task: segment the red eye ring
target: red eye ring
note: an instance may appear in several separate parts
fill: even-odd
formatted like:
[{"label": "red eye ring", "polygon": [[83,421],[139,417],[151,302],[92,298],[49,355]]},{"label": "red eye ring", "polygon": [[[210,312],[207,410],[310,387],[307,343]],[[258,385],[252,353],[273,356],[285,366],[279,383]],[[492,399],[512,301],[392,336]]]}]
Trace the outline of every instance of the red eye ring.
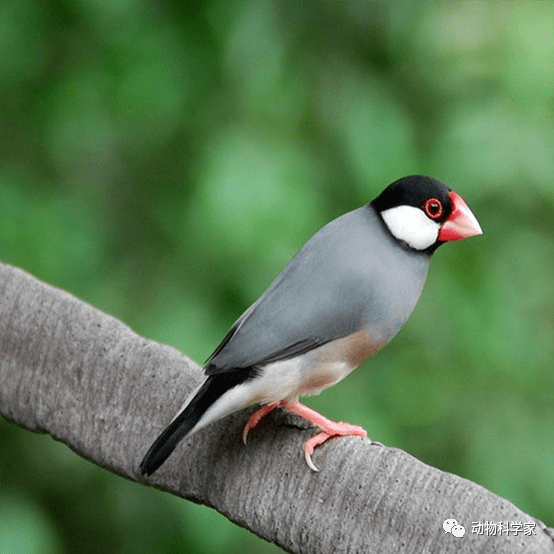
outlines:
[{"label": "red eye ring", "polygon": [[434,198],[429,198],[431,199],[426,200],[424,204],[424,211],[427,216],[431,219],[435,220],[440,218],[443,214],[444,209],[442,203],[438,199]]}]

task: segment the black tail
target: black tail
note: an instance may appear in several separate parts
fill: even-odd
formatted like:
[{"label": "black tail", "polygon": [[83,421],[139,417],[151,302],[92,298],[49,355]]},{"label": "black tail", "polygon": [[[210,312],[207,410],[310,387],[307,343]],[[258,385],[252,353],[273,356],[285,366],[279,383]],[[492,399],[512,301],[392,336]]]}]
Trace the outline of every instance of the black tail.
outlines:
[{"label": "black tail", "polygon": [[169,425],[154,442],[140,464],[141,473],[148,476],[155,472],[165,461],[184,437],[190,433],[210,406],[231,388],[243,382],[254,375],[256,371],[251,368],[246,368],[226,373],[215,374],[208,377],[188,405]]}]

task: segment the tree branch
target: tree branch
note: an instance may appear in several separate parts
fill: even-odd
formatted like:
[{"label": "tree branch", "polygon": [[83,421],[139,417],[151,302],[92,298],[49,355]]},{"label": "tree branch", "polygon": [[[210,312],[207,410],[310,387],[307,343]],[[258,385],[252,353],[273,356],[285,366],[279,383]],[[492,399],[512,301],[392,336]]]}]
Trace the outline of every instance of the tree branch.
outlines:
[{"label": "tree branch", "polygon": [[[18,269],[0,263],[0,414],[32,431],[47,432],[84,457],[109,470],[217,509],[231,520],[290,551],[321,554],[349,552],[378,553],[439,552],[554,552],[554,531],[483,487],[426,465],[400,450],[374,445],[360,438],[337,438],[316,451],[314,459],[321,472],[311,472],[303,460],[301,445],[311,432],[300,419],[280,412],[265,418],[250,436],[247,448],[241,443],[241,430],[247,417],[243,411],[216,423],[183,442],[167,462],[148,482],[138,472],[139,461],[163,426],[168,423],[202,375],[199,366],[174,349],[139,337],[122,323],[62,291],[46,285]],[[471,533],[472,522],[535,522],[534,535],[491,535]],[[462,539],[444,532],[441,524],[447,518],[456,518],[467,530]]]}]

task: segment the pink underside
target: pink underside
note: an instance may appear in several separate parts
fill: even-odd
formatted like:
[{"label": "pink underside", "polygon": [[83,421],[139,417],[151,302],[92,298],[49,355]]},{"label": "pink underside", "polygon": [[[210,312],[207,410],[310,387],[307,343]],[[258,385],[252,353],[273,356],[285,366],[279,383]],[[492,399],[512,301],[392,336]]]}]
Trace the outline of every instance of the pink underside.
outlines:
[{"label": "pink underside", "polygon": [[261,407],[251,415],[243,430],[243,440],[245,443],[249,430],[255,427],[263,417],[274,409],[279,406],[306,419],[321,429],[321,432],[307,440],[304,445],[304,450],[306,461],[312,470],[318,471],[311,458],[315,448],[334,436],[356,436],[367,437],[367,431],[361,427],[344,422],[337,422],[330,420],[317,412],[299,402],[289,402],[285,400],[265,405]]}]

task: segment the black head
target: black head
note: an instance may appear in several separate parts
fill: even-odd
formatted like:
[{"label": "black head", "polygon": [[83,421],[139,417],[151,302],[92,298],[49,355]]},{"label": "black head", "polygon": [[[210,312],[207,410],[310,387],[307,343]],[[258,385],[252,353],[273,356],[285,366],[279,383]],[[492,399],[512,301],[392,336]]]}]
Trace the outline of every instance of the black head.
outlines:
[{"label": "black head", "polygon": [[451,189],[441,182],[428,176],[418,175],[412,175],[398,180],[387,187],[377,198],[372,201],[372,205],[376,208],[378,212],[382,212],[388,209],[400,206],[410,206],[424,210],[426,202],[430,199],[435,198],[442,204],[442,214],[434,220],[440,222],[445,221],[450,214],[451,209],[449,195]]},{"label": "black head", "polygon": [[388,230],[400,244],[411,249],[430,253],[446,241],[464,238],[482,233],[477,221],[461,197],[440,181],[423,175],[412,175],[401,179],[388,186],[371,204],[381,216]]}]

